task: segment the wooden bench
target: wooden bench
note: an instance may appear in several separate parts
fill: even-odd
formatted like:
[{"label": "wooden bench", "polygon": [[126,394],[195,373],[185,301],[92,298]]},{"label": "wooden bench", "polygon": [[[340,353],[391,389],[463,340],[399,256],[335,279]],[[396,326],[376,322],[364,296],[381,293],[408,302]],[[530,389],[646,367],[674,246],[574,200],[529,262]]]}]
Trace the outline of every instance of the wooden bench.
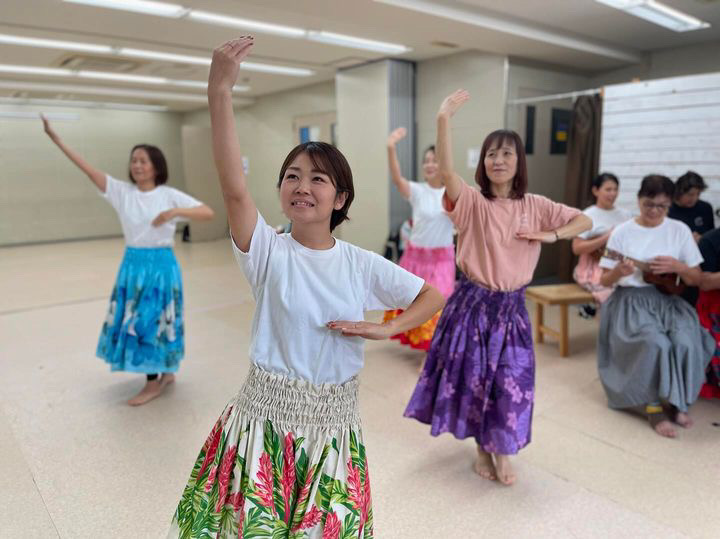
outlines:
[{"label": "wooden bench", "polygon": [[[568,335],[568,306],[577,304],[594,303],[594,298],[590,293],[574,283],[568,284],[531,286],[526,289],[526,297],[536,303],[534,327],[536,343],[543,343],[545,333],[559,340],[559,349],[561,357],[569,356]],[[544,326],[544,309],[546,305],[558,305],[560,309],[560,331]]]}]

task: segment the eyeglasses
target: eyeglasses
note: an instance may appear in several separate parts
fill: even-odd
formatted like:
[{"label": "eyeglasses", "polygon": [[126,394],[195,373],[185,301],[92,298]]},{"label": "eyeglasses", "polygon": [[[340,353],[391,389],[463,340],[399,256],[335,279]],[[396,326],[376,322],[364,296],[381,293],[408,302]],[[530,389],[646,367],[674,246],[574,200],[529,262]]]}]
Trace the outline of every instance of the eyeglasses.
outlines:
[{"label": "eyeglasses", "polygon": [[657,204],[650,202],[643,201],[642,204],[643,207],[648,210],[658,210],[664,212],[670,211],[669,210],[671,206],[670,204]]}]

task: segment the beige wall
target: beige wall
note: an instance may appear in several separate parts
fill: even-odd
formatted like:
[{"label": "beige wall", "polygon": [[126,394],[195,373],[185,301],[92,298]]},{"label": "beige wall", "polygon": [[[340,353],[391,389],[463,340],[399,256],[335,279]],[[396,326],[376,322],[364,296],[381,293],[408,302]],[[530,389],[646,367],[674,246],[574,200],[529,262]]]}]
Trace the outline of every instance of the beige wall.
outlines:
[{"label": "beige wall", "polygon": [[467,167],[467,152],[469,148],[480,148],[486,135],[494,130],[503,128],[504,121],[506,72],[507,59],[502,56],[472,51],[455,54],[418,63],[417,68],[417,91],[416,114],[418,130],[417,145],[418,170],[421,170],[422,154],[425,147],[435,143],[436,133],[436,115],[439,105],[446,96],[458,88],[464,88],[470,92],[471,98],[453,119],[453,152],[456,171],[469,183],[474,183],[474,168]]},{"label": "beige wall", "polygon": [[[287,154],[297,144],[293,128],[293,119],[297,116],[315,113],[335,111],[335,85],[333,81],[291,90],[258,98],[253,105],[243,108],[236,108],[235,115],[242,152],[249,160],[248,180],[249,188],[259,210],[268,223],[275,225],[285,224],[287,220],[282,213],[276,186],[279,170]],[[210,125],[209,115],[206,109],[184,115],[183,124],[187,126],[206,127]],[[206,152],[199,149],[197,155],[186,156],[187,160],[195,158],[205,159]],[[217,212],[218,218],[223,219],[224,210]]]},{"label": "beige wall", "polygon": [[389,76],[387,62],[379,62],[339,72],[336,76],[338,123],[338,146],[347,158],[353,172],[355,198],[349,213],[351,220],[340,226],[338,230],[343,239],[366,249],[382,252],[389,230],[389,195],[385,143],[389,127]]},{"label": "beige wall", "polygon": [[599,74],[592,79],[592,86],[598,86],[628,82],[636,78],[647,80],[685,75],[716,72],[720,71],[720,41],[670,49],[652,53],[645,62],[632,66]]},{"label": "beige wall", "polygon": [[[0,245],[4,245],[98,237],[121,234],[119,222],[112,208],[98,196],[96,188],[52,143],[43,132],[40,121],[1,118],[0,126]],[[91,164],[121,179],[126,179],[129,153],[133,145],[144,142],[160,146],[168,161],[170,176],[169,184],[181,189],[185,188],[182,164],[180,137],[180,114],[61,108],[53,107],[51,112],[64,112],[76,114],[79,118],[74,121],[58,121],[54,123],[55,129],[67,144],[83,155]],[[1,106],[0,110],[35,111],[37,107]]]}]

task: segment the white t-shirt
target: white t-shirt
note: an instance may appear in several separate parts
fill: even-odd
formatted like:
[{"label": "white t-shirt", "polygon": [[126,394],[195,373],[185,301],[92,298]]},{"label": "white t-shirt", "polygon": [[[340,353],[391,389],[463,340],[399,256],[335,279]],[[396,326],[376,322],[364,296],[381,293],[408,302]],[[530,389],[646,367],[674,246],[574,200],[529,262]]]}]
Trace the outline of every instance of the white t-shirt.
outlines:
[{"label": "white t-shirt", "polygon": [[409,201],[412,207],[412,229],[410,241],[415,246],[427,248],[432,248],[453,246],[453,239],[454,225],[443,208],[442,201],[445,190],[444,188],[434,188],[426,183],[409,182],[410,190]]},{"label": "white t-shirt", "polygon": [[101,194],[115,209],[119,217],[127,246],[134,247],[164,247],[173,245],[176,226],[178,222],[188,220],[180,217],[175,218],[157,227],[153,226],[152,222],[161,212],[174,208],[190,208],[202,205],[202,203],[193,197],[174,188],[162,184],[149,191],[140,191],[136,185],[129,182],[121,181],[106,175],[106,191]]},{"label": "white t-shirt", "polygon": [[414,301],[424,284],[423,280],[378,255],[337,239],[332,249],[316,250],[307,248],[292,238],[291,234],[277,234],[259,214],[248,253],[241,252],[232,241],[235,256],[251,286],[257,304],[253,320],[250,358],[255,364],[268,371],[316,383],[344,383],[363,367],[364,338],[344,336],[325,327],[329,321],[363,321],[364,311],[404,308]]},{"label": "white t-shirt", "polygon": [[[608,248],[640,261],[647,262],[658,256],[671,256],[692,267],[697,266],[704,260],[688,226],[682,222],[666,217],[662,223],[655,227],[645,227],[638,224],[632,219],[616,227],[611,234],[607,244]],[[631,287],[638,287],[651,286],[642,279],[642,271],[636,268],[634,273],[619,280],[617,285]],[[603,257],[600,262],[600,267],[610,269],[617,265],[618,261]]]},{"label": "white t-shirt", "polygon": [[583,210],[583,213],[592,219],[593,224],[591,229],[578,235],[580,239],[591,239],[604,234],[614,227],[632,218],[631,213],[625,209],[616,207],[611,210],[606,210],[593,205]]}]

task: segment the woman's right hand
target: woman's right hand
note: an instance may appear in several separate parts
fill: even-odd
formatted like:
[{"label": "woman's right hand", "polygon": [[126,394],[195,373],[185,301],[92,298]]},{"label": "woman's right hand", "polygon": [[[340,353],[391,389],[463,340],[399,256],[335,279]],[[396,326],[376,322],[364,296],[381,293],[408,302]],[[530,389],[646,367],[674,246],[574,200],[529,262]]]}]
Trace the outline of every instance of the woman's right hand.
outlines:
[{"label": "woman's right hand", "polygon": [[438,117],[450,118],[460,109],[463,104],[469,100],[470,94],[466,90],[460,89],[447,96],[443,101],[438,112]]},{"label": "woman's right hand", "polygon": [[632,261],[628,260],[624,260],[617,264],[615,268],[617,272],[620,277],[625,277],[631,275],[635,270],[635,266]]},{"label": "woman's right hand", "polygon": [[50,125],[48,119],[41,112],[40,117],[42,121],[45,133],[54,141],[56,141],[59,137]]},{"label": "woman's right hand", "polygon": [[393,147],[401,140],[407,135],[407,131],[403,126],[392,131],[388,138],[387,143],[389,147]]},{"label": "woman's right hand", "polygon": [[227,90],[231,91],[237,80],[240,66],[242,62],[249,54],[254,44],[254,37],[247,35],[229,41],[214,50],[210,70],[208,82],[208,91],[217,90]]}]

